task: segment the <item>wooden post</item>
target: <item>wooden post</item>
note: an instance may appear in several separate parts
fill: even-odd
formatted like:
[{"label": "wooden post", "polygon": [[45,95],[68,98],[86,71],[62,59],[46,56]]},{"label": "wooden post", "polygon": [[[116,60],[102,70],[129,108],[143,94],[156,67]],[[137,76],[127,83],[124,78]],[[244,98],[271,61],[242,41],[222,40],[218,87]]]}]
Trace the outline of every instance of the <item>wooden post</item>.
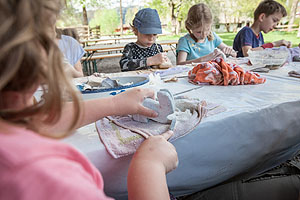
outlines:
[{"label": "wooden post", "polygon": [[123,35],[123,18],[122,5],[122,0],[120,0],[120,22],[121,26],[120,31],[121,31],[121,35]]}]

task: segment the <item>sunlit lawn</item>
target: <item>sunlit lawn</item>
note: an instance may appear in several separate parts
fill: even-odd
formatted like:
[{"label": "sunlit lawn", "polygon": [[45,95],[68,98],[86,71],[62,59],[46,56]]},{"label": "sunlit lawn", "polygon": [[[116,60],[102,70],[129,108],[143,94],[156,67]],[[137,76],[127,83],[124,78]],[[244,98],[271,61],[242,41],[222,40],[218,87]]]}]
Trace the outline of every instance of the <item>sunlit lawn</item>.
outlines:
[{"label": "sunlit lawn", "polygon": [[[289,32],[284,32],[274,31],[263,35],[264,37],[265,43],[266,43],[278,40],[284,39],[292,42],[293,46],[293,47],[298,46],[298,45],[300,42],[300,38],[297,38],[297,31]],[[237,33],[216,33],[220,36],[224,43],[228,45],[228,46],[232,46],[234,38],[236,34]],[[161,36],[160,35],[159,40],[178,40],[180,36],[176,35],[169,35],[167,36]]]}]

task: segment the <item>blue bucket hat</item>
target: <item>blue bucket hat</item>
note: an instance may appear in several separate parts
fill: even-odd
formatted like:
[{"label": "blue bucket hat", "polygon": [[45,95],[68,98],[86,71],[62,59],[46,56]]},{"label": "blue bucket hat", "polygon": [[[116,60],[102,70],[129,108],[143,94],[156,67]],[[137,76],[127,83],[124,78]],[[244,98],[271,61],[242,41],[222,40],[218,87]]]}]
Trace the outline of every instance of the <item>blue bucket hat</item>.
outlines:
[{"label": "blue bucket hat", "polygon": [[162,34],[161,23],[157,10],[155,9],[147,8],[143,8],[145,9],[142,9],[137,12],[133,21],[133,25],[140,33],[145,34]]}]

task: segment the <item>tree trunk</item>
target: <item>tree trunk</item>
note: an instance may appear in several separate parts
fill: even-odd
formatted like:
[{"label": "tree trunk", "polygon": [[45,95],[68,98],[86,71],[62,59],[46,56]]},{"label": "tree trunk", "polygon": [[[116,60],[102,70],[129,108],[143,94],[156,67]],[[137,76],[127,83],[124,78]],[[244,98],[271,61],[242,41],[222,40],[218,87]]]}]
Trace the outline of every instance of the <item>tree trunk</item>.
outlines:
[{"label": "tree trunk", "polygon": [[88,20],[86,7],[87,6],[83,5],[83,25],[88,25]]},{"label": "tree trunk", "polygon": [[169,0],[169,5],[171,9],[171,16],[172,28],[172,32],[177,35],[179,34],[180,29],[180,25],[178,21],[179,11],[180,13],[180,8],[182,4],[183,0],[181,0],[178,2],[177,3],[172,0],[170,2]]},{"label": "tree trunk", "polygon": [[293,26],[296,14],[298,4],[299,0],[293,0],[291,9],[290,14],[290,16],[288,26],[288,32],[292,31]]},{"label": "tree trunk", "polygon": [[176,18],[175,13],[175,4],[172,2],[170,2],[171,10],[171,16],[172,30],[173,33],[176,34],[177,30]]},{"label": "tree trunk", "polygon": [[121,35],[123,35],[123,18],[122,5],[122,0],[120,0],[120,22],[121,28],[120,26]]}]

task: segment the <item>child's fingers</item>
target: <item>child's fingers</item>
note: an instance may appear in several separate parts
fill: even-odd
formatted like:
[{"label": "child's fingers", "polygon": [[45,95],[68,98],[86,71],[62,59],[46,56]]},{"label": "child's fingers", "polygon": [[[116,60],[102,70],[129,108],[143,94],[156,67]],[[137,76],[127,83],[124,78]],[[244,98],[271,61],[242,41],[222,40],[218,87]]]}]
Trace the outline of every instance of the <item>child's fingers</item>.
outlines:
[{"label": "child's fingers", "polygon": [[228,47],[224,48],[225,51],[223,52],[227,55],[228,54],[232,54],[234,52],[233,49],[232,49]]},{"label": "child's fingers", "polygon": [[154,118],[158,116],[158,113],[155,111],[146,107],[142,106],[142,107],[139,112],[139,114],[145,116]]},{"label": "child's fingers", "polygon": [[174,132],[170,130],[160,135],[162,136],[167,140],[171,138],[174,133]]},{"label": "child's fingers", "polygon": [[145,88],[143,89],[145,98],[149,98],[154,99],[155,95],[155,91],[151,89],[147,88]]}]

